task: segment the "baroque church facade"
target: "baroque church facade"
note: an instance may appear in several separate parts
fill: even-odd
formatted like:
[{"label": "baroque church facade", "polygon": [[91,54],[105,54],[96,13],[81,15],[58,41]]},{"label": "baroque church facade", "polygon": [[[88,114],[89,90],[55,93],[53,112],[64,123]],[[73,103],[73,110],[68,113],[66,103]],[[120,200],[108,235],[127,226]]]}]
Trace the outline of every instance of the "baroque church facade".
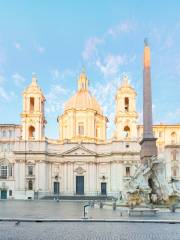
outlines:
[{"label": "baroque church facade", "polygon": [[[90,92],[88,86],[88,79],[85,72],[81,72],[78,81],[78,88],[76,94],[69,99],[65,104],[63,114],[58,117],[59,135],[59,139],[49,139],[45,137],[45,128],[46,122],[44,110],[45,106],[45,98],[42,91],[37,82],[37,77],[33,75],[31,84],[26,88],[23,94],[23,109],[21,115],[22,125],[8,124],[0,124],[0,199],[38,199],[50,196],[113,196],[118,198],[122,196],[125,190],[127,181],[131,179],[140,164],[140,145],[139,143],[142,138],[143,126],[137,124],[138,114],[136,110],[136,91],[130,84],[127,77],[124,77],[121,85],[117,91],[115,99],[115,131],[113,137],[108,140],[106,136],[106,131],[108,119],[103,113],[101,106]],[[174,178],[180,179],[180,124],[160,124],[153,126],[154,135],[157,139],[158,155],[165,160],[167,182]],[[144,56],[144,61],[147,61],[146,56]]]}]

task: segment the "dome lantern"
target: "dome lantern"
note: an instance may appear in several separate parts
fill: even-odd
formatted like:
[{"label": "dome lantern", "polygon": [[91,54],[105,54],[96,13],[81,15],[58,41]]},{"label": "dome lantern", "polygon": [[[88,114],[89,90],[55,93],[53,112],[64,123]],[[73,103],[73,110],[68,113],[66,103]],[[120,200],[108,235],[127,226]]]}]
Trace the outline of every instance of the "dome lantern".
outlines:
[{"label": "dome lantern", "polygon": [[86,69],[83,69],[80,75],[78,82],[78,91],[84,90],[87,91],[88,89],[88,81],[87,76],[85,70]]}]

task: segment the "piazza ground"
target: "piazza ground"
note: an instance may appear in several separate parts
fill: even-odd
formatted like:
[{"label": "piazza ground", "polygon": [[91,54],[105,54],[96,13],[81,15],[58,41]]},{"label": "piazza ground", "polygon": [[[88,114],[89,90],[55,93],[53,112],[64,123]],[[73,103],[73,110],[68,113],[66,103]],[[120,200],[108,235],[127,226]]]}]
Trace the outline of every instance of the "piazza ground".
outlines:
[{"label": "piazza ground", "polygon": [[[30,200],[24,201],[17,200],[15,201],[0,201],[0,218],[25,218],[30,219],[28,218],[37,219],[81,219],[83,216],[83,206],[89,202],[87,201],[62,201],[62,200],[58,202],[53,200],[33,200],[35,201]],[[125,207],[118,208],[114,211],[111,206],[108,207],[106,206],[102,209],[99,208],[99,202],[96,203],[94,208],[89,207],[87,215],[89,219],[139,219],[139,217],[128,217],[128,208],[123,208]],[[141,217],[141,219],[169,220],[180,220],[180,210],[172,214],[169,209],[159,210],[159,213],[151,217],[147,216]]]},{"label": "piazza ground", "polygon": [[[81,240],[107,240],[111,239],[116,240],[145,240],[143,239],[150,240],[150,239],[157,240],[180,240],[180,224],[156,223],[134,223],[130,222],[125,223],[121,222],[19,222],[10,222],[0,221],[0,240],[11,240],[21,239],[32,240],[36,239],[40,240],[53,239],[70,240],[74,239]],[[7,218],[39,219],[81,219],[83,215],[83,207],[88,201],[43,201],[0,201],[0,219]],[[88,219],[103,219],[110,220],[114,219],[131,220],[141,219],[148,220],[146,219],[155,220],[180,220],[180,211],[172,213],[167,209],[162,210],[156,215],[152,217],[129,217],[127,213],[128,208],[118,208],[114,212],[111,207],[105,207],[101,210],[97,205],[93,208],[89,208],[88,215]]]}]

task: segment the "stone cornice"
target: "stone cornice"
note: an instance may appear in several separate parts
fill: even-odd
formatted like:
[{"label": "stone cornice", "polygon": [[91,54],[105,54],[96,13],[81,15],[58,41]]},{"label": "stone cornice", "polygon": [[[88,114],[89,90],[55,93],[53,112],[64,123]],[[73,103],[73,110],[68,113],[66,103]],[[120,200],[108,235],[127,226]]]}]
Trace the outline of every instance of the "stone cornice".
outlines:
[{"label": "stone cornice", "polygon": [[174,144],[169,144],[168,146],[168,144],[163,147],[168,148],[180,148],[180,145],[174,145],[176,144],[172,145]]}]

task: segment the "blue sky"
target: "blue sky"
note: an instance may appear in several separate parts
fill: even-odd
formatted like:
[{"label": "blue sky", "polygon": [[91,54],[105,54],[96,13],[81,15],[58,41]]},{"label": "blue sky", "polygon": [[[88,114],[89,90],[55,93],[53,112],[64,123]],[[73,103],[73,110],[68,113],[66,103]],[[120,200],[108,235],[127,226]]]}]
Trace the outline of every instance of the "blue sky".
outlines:
[{"label": "blue sky", "polygon": [[0,123],[20,123],[20,114],[22,110],[22,93],[24,89],[31,81],[32,72],[38,75],[38,81],[46,97],[46,116],[48,123],[46,127],[46,136],[51,137],[58,137],[57,116],[63,113],[63,104],[75,91],[77,87],[77,78],[84,64],[89,78],[91,91],[103,106],[104,112],[110,121],[108,128],[108,136],[110,137],[113,131],[113,126],[116,90],[120,85],[123,74],[128,74],[130,80],[137,92],[137,110],[142,116],[142,76],[143,44],[144,38],[148,36],[151,52],[154,123],[180,123],[180,5],[180,1],[170,0],[148,1],[94,0],[88,1],[82,0],[40,1],[0,1]]}]

